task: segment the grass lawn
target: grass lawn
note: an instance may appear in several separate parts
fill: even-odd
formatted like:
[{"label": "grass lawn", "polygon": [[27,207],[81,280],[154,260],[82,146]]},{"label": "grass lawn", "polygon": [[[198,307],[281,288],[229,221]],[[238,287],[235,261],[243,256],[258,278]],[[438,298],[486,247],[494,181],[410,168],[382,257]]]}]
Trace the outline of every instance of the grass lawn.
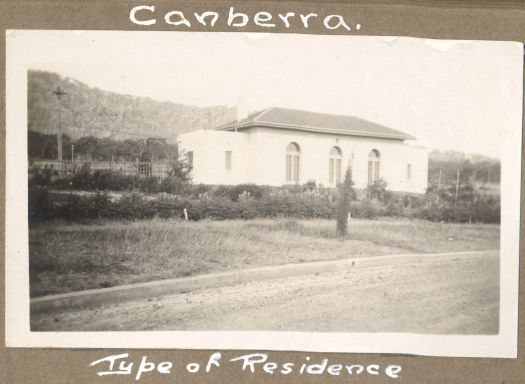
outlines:
[{"label": "grass lawn", "polygon": [[415,220],[352,220],[349,226],[349,234],[344,242],[335,236],[335,222],[326,220],[260,220],[210,221],[186,222],[175,220],[156,220],[125,222],[96,222],[89,224],[74,224],[62,222],[34,223],[30,225],[29,239],[30,263],[30,287],[32,296],[37,296],[185,276],[260,266],[312,261],[374,256],[399,253],[428,253],[499,249],[500,225],[477,224],[473,225],[438,223]]}]

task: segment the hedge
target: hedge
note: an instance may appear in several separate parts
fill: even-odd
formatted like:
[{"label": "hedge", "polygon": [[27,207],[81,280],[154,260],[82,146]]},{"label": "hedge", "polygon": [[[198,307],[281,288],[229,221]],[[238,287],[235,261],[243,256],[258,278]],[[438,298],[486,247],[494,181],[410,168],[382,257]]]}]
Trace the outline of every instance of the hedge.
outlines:
[{"label": "hedge", "polygon": [[146,193],[187,193],[190,189],[190,183],[188,177],[180,173],[174,164],[170,175],[163,178],[152,176],[127,175],[114,170],[91,170],[88,164],[85,164],[78,172],[59,179],[57,172],[49,168],[41,169],[30,169],[29,186],[39,186],[64,190],[79,191],[140,191]]},{"label": "hedge", "polygon": [[[189,220],[213,219],[218,220],[286,217],[301,219],[336,219],[336,201],[327,196],[309,192],[295,193],[284,191],[263,194],[260,198],[254,198],[244,194],[238,195],[235,201],[228,196],[211,196],[207,193],[201,193],[199,198],[182,196],[166,195],[147,196],[137,192],[126,193],[113,202],[106,192],[98,192],[89,196],[80,195],[76,193],[49,193],[46,187],[34,186],[29,189],[29,215],[31,219],[56,219],[60,218],[74,220],[97,218],[126,219],[146,219],[155,217],[184,219],[184,209],[186,209]],[[461,203],[455,205],[447,204],[428,206],[421,204],[406,207],[402,201],[392,200],[385,205],[368,199],[352,202],[350,213],[353,218],[374,219],[380,217],[410,217],[439,222],[457,222],[468,223],[475,222],[500,223],[500,209],[499,202],[494,201],[489,204],[478,204],[471,206]]]}]

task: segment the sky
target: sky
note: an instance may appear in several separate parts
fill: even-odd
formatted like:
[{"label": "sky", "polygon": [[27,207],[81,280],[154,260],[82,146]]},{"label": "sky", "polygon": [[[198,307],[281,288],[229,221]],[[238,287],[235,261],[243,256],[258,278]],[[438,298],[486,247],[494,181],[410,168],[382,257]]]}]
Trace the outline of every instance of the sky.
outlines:
[{"label": "sky", "polygon": [[10,31],[7,38],[8,57],[18,60],[29,68],[51,71],[108,91],[197,106],[223,105],[238,106],[240,110],[250,112],[273,106],[356,116],[406,132],[418,138],[415,144],[443,150],[450,149],[500,158],[502,137],[515,137],[521,126],[523,53],[521,44],[508,42],[430,40],[410,38],[304,35],[292,34],[107,31]]}]

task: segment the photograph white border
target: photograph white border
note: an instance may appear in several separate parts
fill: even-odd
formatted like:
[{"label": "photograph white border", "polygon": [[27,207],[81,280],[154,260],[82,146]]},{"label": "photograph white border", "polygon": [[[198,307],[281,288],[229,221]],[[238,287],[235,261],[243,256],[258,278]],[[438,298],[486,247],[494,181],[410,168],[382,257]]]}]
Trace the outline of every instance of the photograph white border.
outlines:
[{"label": "photograph white border", "polygon": [[[519,266],[519,247],[522,125],[512,130],[513,134],[502,137],[503,149],[501,163],[501,236],[500,259],[500,331],[498,335],[434,335],[403,333],[262,332],[258,331],[242,332],[229,331],[199,332],[181,331],[159,332],[30,332],[27,190],[27,74],[29,64],[17,48],[15,39],[8,38],[12,31],[6,31],[6,175],[5,270],[6,302],[5,309],[6,347],[117,348],[217,349],[271,350],[326,352],[386,353],[426,355],[431,356],[516,358],[517,352]],[[521,56],[520,73],[515,76],[523,85],[523,45],[516,42],[491,42],[513,45],[516,54]],[[523,97],[522,92],[519,96],[521,104]]]}]

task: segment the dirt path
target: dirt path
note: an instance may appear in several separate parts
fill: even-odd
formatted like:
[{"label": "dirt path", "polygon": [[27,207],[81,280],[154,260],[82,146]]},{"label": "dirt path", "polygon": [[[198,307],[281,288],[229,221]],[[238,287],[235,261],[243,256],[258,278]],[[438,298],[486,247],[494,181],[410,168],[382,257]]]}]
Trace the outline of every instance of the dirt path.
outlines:
[{"label": "dirt path", "polygon": [[493,334],[498,332],[499,304],[499,258],[495,255],[443,262],[367,268],[331,273],[325,273],[244,284],[162,297],[151,300],[130,301],[117,304],[32,315],[31,326],[33,331],[180,330],[263,330],[296,331],[373,332],[406,332],[444,334]]}]

